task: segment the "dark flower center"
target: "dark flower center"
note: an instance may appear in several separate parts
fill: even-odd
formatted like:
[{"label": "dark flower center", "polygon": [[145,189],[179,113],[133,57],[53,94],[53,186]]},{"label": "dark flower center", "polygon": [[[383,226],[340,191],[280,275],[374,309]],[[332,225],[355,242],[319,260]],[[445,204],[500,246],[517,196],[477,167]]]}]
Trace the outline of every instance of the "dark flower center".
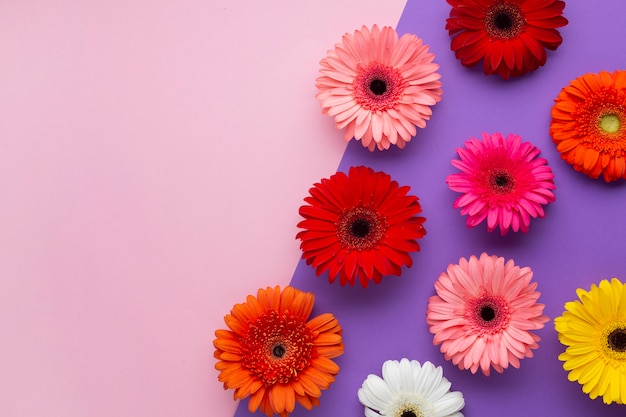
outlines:
[{"label": "dark flower center", "polygon": [[508,325],[511,313],[509,305],[505,299],[498,295],[486,293],[481,296],[467,301],[466,308],[464,316],[477,334],[494,334],[502,332]]},{"label": "dark flower center", "polygon": [[495,27],[501,30],[509,30],[513,25],[513,20],[509,14],[505,12],[501,12],[497,14],[496,14],[493,20],[493,25],[494,23]]},{"label": "dark flower center", "polygon": [[617,328],[608,335],[607,340],[609,346],[613,351],[618,352],[626,352],[626,329]]},{"label": "dark flower center", "polygon": [[350,233],[355,237],[359,238],[363,238],[367,236],[370,232],[370,224],[367,219],[357,218],[350,226]]},{"label": "dark flower center", "polygon": [[505,187],[509,184],[509,179],[504,175],[497,175],[494,179],[494,184],[495,182],[496,186],[500,188]]},{"label": "dark flower center", "polygon": [[516,183],[516,179],[510,172],[503,170],[498,170],[491,173],[489,182],[493,191],[499,194],[505,194],[511,192],[514,188]]},{"label": "dark flower center", "polygon": [[378,62],[373,62],[365,66],[360,66],[357,70],[357,74],[353,81],[354,95],[354,99],[359,105],[368,110],[375,111],[385,111],[395,106],[401,98],[405,89],[408,85],[399,70],[393,67],[382,64]]},{"label": "dark flower center", "polygon": [[486,322],[488,322],[494,319],[496,315],[496,314],[495,310],[490,306],[483,306],[480,312],[480,315],[482,319]]},{"label": "dark flower center", "polygon": [[384,94],[387,90],[387,86],[385,82],[383,80],[377,79],[373,79],[370,83],[370,90],[376,95],[380,95]]},{"label": "dark flower center", "polygon": [[491,39],[506,40],[514,38],[524,31],[526,23],[520,5],[506,2],[496,2],[485,12],[484,22],[485,30]]},{"label": "dark flower center", "polygon": [[346,210],[339,217],[337,224],[337,236],[342,245],[350,250],[352,249],[361,250],[368,250],[376,246],[383,237],[387,228],[385,220],[375,209],[366,207],[354,207],[354,208]]},{"label": "dark flower center", "polygon": [[272,355],[275,357],[280,359],[281,358],[285,355],[286,351],[286,350],[285,346],[281,344],[278,344],[274,346],[272,350]]},{"label": "dark flower center", "polygon": [[410,410],[404,410],[400,416],[401,417],[417,417],[416,413],[414,411]]}]

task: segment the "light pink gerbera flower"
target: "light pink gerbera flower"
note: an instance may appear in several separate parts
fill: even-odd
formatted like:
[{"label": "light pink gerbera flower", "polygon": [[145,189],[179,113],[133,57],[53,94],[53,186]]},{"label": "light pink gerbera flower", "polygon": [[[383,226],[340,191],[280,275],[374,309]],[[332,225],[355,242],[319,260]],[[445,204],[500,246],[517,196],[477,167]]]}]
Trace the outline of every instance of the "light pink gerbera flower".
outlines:
[{"label": "light pink gerbera flower", "polygon": [[441,345],[440,349],[446,358],[463,370],[468,369],[475,374],[479,367],[483,373],[488,376],[492,366],[497,372],[501,372],[510,365],[519,369],[520,359],[533,356],[532,349],[538,348],[539,337],[530,331],[543,328],[548,319],[543,313],[544,305],[537,303],[540,293],[536,291],[537,283],[530,283],[533,275],[531,268],[515,266],[513,260],[505,261],[504,257],[490,256],[484,253],[479,258],[471,256],[469,261],[462,257],[457,265],[449,265],[446,272],[442,273],[435,285],[437,295],[430,297],[427,312],[427,322],[430,332],[434,334],[433,344]]},{"label": "light pink gerbera flower", "polygon": [[347,33],[342,38],[320,63],[322,76],[317,79],[318,97],[323,108],[323,113],[334,117],[338,129],[345,129],[345,140],[355,138],[371,151],[388,149],[392,144],[402,148],[416,135],[416,126],[424,128],[432,113],[431,106],[440,101],[442,92],[438,65],[433,62],[434,56],[416,35],[406,34],[399,38],[397,32],[391,27],[378,28],[375,24],[371,30],[364,26],[353,34]]},{"label": "light pink gerbera flower", "polygon": [[545,217],[544,205],[555,201],[553,175],[546,159],[537,157],[541,151],[529,142],[522,142],[521,136],[510,134],[505,138],[499,133],[492,134],[482,133],[482,141],[472,137],[465,144],[465,148],[456,149],[461,160],[452,160],[452,165],[462,171],[448,176],[446,181],[450,189],[463,194],[453,204],[454,209],[461,208],[461,215],[467,215],[467,227],[475,227],[486,219],[489,233],[499,227],[503,236],[510,230],[528,232],[531,218]]}]

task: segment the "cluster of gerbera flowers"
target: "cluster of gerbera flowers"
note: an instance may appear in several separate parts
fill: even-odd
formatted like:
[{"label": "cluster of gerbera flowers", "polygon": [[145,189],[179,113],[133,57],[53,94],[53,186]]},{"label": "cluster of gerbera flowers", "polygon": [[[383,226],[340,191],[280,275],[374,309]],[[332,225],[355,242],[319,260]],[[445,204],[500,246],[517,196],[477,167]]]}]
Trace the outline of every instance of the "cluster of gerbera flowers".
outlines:
[{"label": "cluster of gerbera flowers", "polygon": [[[341,40],[320,62],[322,75],[317,79],[318,97],[324,113],[334,117],[337,129],[343,129],[345,140],[355,139],[371,151],[388,149],[393,145],[402,148],[417,134],[417,128],[424,128],[432,113],[431,107],[441,100],[442,92],[438,64],[434,63],[434,56],[420,38],[413,34],[404,34],[401,38],[393,28],[374,25],[371,29],[365,26],[353,33],[346,33]],[[506,79],[533,71],[546,64],[546,50],[556,50],[563,40],[558,30],[569,22],[562,14],[566,3],[560,0],[447,0],[452,7],[446,26],[452,39],[451,48],[464,66],[472,67],[482,62],[485,75],[497,74]]]},{"label": "cluster of gerbera flowers", "polygon": [[[248,410],[286,417],[299,405],[309,410],[318,405],[323,391],[329,388],[340,370],[334,359],[344,353],[341,325],[330,312],[312,317],[314,295],[289,286],[282,287],[264,288],[234,307],[224,319],[228,329],[217,330],[214,342],[218,379],[240,399],[248,399]],[[331,284],[363,286],[380,283],[385,276],[399,275],[413,264],[412,253],[420,250],[419,240],[427,234],[419,198],[388,175],[364,166],[355,166],[314,183],[299,212],[302,218],[297,227],[303,259],[320,275],[325,274]],[[337,128],[345,130],[345,140],[358,140],[371,151],[405,146],[430,119],[432,108],[443,97],[438,67],[423,40],[412,34],[400,36],[393,28],[373,26],[347,33],[322,61],[317,86],[323,112],[335,118]],[[510,366],[518,368],[522,359],[532,357],[540,339],[535,332],[548,322],[531,268],[516,266],[513,260],[484,253],[448,266],[435,283],[435,294],[429,298],[426,321],[445,359],[464,370],[489,376],[491,371],[502,372]],[[482,132],[482,137],[467,140],[452,164],[458,171],[445,179],[450,189],[461,194],[453,204],[472,228],[486,221],[487,231],[528,232],[531,219],[545,217],[544,206],[555,201],[554,175],[538,148],[518,135]],[[470,67],[482,62],[485,75],[496,74],[505,79],[526,74],[546,64],[546,50],[555,50],[563,41],[557,29],[568,23],[562,15],[565,4],[559,0],[447,0],[452,7],[446,27],[452,39],[451,48],[463,65]],[[553,108],[550,133],[563,159],[592,179],[602,175],[607,182],[626,177],[626,70],[583,75],[561,91]],[[565,304],[566,311],[554,321],[565,352],[559,356],[572,381],[578,381],[590,398],[602,397],[606,403],[626,403],[626,287],[617,278],[576,292],[581,300]],[[464,398],[443,375],[442,369],[430,362],[405,359],[385,361],[381,376],[369,374],[357,392],[366,416],[463,416]]]},{"label": "cluster of gerbera flowers", "polygon": [[[309,410],[318,405],[322,390],[327,390],[340,369],[332,359],[343,354],[342,328],[330,312],[309,319],[314,303],[314,295],[288,286],[283,289],[279,287],[260,289],[256,296],[249,295],[244,303],[236,304],[225,319],[229,329],[216,331],[215,347],[216,367],[220,372],[218,378],[227,389],[234,389],[234,399],[249,398],[248,409],[253,413],[259,409],[269,417],[275,414],[282,417],[288,416],[298,404]],[[366,416],[419,416],[462,417],[460,411],[464,405],[463,395],[459,392],[450,392],[451,383],[443,376],[442,367],[435,367],[429,360],[423,363],[413,360],[403,359],[399,361],[390,360],[383,363],[382,378],[372,374],[367,377],[358,393],[358,397],[364,408]]]},{"label": "cluster of gerbera flowers", "polygon": [[[371,151],[388,149],[392,146],[403,148],[417,133],[417,128],[424,128],[432,113],[432,107],[442,99],[442,84],[434,56],[420,38],[413,34],[399,35],[393,28],[374,25],[371,29],[365,26],[344,36],[320,63],[322,75],[317,79],[318,97],[324,113],[334,117],[337,128],[344,130],[345,140],[358,140]],[[451,37],[451,48],[464,66],[472,67],[482,62],[485,75],[498,74],[504,79],[524,75],[546,64],[546,50],[556,50],[563,41],[558,29],[569,23],[563,15],[565,2],[558,0],[447,0],[452,7],[445,26]],[[607,182],[626,177],[626,72],[603,72],[584,74],[575,80],[559,94],[552,112],[551,135],[562,157],[577,170],[593,178],[603,177]],[[542,216],[536,207],[528,213],[519,213],[510,220],[519,222],[519,228],[527,228],[528,224],[521,216]],[[474,225],[477,216],[468,217],[468,225]],[[510,228],[506,225],[500,229],[505,232]],[[496,212],[491,212],[492,225]]]}]

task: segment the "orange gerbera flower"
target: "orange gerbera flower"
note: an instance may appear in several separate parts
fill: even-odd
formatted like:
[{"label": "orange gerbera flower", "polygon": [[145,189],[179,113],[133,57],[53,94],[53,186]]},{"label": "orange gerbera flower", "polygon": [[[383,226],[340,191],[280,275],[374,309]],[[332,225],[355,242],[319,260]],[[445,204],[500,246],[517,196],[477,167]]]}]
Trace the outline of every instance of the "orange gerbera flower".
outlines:
[{"label": "orange gerbera flower", "polygon": [[574,80],[559,93],[551,112],[552,118],[550,133],[563,159],[573,166],[576,171],[582,172],[594,179],[602,175],[607,182],[626,177],[626,71],[619,70],[612,73],[604,71],[586,74]]},{"label": "orange gerbera flower", "polygon": [[340,368],[330,359],[343,354],[342,328],[332,314],[324,313],[308,321],[314,304],[314,295],[288,286],[281,292],[280,287],[259,289],[256,297],[249,295],[244,303],[236,304],[224,321],[231,330],[217,330],[214,345],[216,349],[214,356],[219,360],[215,366],[220,372],[218,379],[223,382],[225,389],[234,389],[234,399],[243,399],[249,397],[248,408],[253,413],[259,408],[269,417],[275,414],[285,417],[294,410],[296,401],[308,410],[318,405],[322,390],[328,389]]}]

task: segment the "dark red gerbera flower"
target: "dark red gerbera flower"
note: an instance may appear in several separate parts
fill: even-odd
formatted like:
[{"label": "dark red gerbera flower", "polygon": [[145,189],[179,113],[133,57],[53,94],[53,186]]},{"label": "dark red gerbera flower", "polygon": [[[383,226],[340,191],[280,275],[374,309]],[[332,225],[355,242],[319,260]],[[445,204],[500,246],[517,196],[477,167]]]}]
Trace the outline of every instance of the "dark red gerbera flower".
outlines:
[{"label": "dark red gerbera flower", "polygon": [[402,266],[412,266],[411,252],[420,250],[417,240],[426,234],[423,224],[426,218],[416,216],[422,211],[417,197],[407,195],[411,187],[401,186],[384,172],[376,172],[368,167],[351,167],[348,174],[339,172],[315,185],[310,190],[310,196],[304,199],[308,204],[301,207],[299,211],[304,219],[297,226],[302,229],[296,237],[301,240],[302,257],[315,269],[318,276],[328,270],[331,284],[339,276],[340,285],[354,285],[357,279],[366,288],[369,282],[380,283],[384,275],[400,275]]},{"label": "dark red gerbera flower", "polygon": [[462,64],[468,67],[476,66],[482,59],[485,75],[498,74],[505,80],[512,76],[519,76],[543,66],[546,61],[546,49],[555,50],[562,42],[562,38],[557,28],[567,25],[568,21],[562,15],[565,4],[562,0],[446,0],[452,7],[446,26],[452,39],[451,48]]}]

